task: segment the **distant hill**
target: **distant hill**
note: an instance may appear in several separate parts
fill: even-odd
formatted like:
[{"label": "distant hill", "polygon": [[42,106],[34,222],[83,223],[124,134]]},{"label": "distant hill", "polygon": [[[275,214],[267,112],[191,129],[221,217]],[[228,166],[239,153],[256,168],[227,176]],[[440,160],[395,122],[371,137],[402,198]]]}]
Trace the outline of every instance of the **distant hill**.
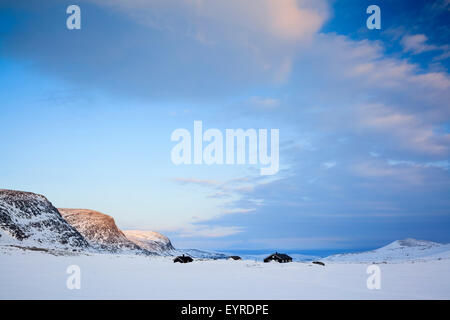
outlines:
[{"label": "distant hill", "polygon": [[176,253],[175,249],[172,244],[169,238],[157,232],[152,231],[132,230],[124,230],[123,232],[128,239],[140,247],[146,250],[157,253],[161,255],[175,255]]},{"label": "distant hill", "polygon": [[450,259],[450,244],[443,244],[430,241],[409,238],[402,240],[397,240],[387,245],[376,250],[358,253],[339,254],[330,256],[324,259],[324,260],[332,262],[351,262],[372,263],[413,261],[421,260]]},{"label": "distant hill", "polygon": [[230,256],[225,254],[209,251],[207,251],[195,249],[176,249],[178,255],[184,254],[192,257],[198,259],[226,259]]}]

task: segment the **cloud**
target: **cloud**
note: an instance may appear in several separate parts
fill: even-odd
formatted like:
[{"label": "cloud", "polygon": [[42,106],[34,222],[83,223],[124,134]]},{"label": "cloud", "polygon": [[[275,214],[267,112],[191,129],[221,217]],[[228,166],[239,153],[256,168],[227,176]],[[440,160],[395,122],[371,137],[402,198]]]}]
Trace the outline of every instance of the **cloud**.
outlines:
[{"label": "cloud", "polygon": [[234,208],[232,209],[225,209],[220,212],[223,214],[229,214],[244,213],[248,213],[253,212],[257,209],[253,208],[245,208],[247,209],[241,208]]},{"label": "cloud", "polygon": [[356,163],[353,167],[354,172],[358,175],[362,177],[369,178],[375,178],[382,179],[387,185],[388,181],[392,186],[393,179],[400,183],[406,186],[417,185],[423,184],[425,180],[425,177],[421,171],[416,168],[409,165],[402,165],[392,166],[392,163],[388,163],[383,161],[373,161],[367,161]]},{"label": "cloud", "polygon": [[213,180],[196,179],[192,178],[184,178],[178,177],[180,178],[174,178],[173,180],[182,184],[194,184],[202,186],[215,186],[221,183],[217,182],[219,181]]},{"label": "cloud", "polygon": [[[247,1],[231,0],[227,1],[213,0],[189,0],[180,2],[176,0],[113,0],[106,2],[93,0],[100,5],[107,6],[125,13],[134,18],[138,18],[140,23],[155,27],[167,29],[174,31],[187,30],[195,35],[202,35],[200,39],[210,38],[212,44],[220,41],[219,36],[234,34],[236,38],[236,31],[244,35],[251,35],[255,38],[267,38],[281,41],[294,42],[310,37],[319,30],[327,16],[327,5],[325,1],[285,0],[253,0]],[[182,23],[181,28],[176,18],[181,18]]]},{"label": "cloud", "polygon": [[255,108],[262,109],[270,110],[271,109],[275,109],[280,105],[280,101],[278,99],[272,98],[267,98],[256,96],[249,98],[250,105]]},{"label": "cloud", "polygon": [[[189,105],[190,114],[213,117],[204,105],[214,108],[214,116],[223,123],[247,123],[280,124],[284,137],[293,142],[282,147],[280,157],[289,169],[275,180],[260,180],[254,177],[225,181],[214,179],[174,178],[175,182],[191,187],[196,184],[210,191],[208,197],[221,200],[215,217],[207,221],[199,216],[178,231],[182,237],[226,237],[246,231],[262,238],[269,233],[275,238],[320,237],[334,226],[344,233],[357,233],[359,225],[350,220],[348,225],[328,217],[391,217],[417,214],[417,210],[434,214],[448,209],[448,159],[450,151],[448,124],[450,120],[450,77],[444,68],[431,69],[401,57],[406,53],[442,52],[440,60],[445,58],[444,47],[430,43],[425,33],[397,38],[404,51],[389,54],[383,41],[356,40],[351,36],[319,32],[328,16],[327,4],[321,1],[237,1],[111,0],[80,3],[86,19],[81,32],[71,33],[61,27],[60,5],[47,1],[22,5],[25,15],[19,14],[15,26],[5,39],[2,53],[9,57],[28,60],[41,71],[86,88],[155,101],[183,102]],[[255,109],[240,113],[242,105],[224,106],[223,100],[252,97]],[[260,119],[262,109],[271,110],[270,118]],[[390,229],[398,229],[398,220],[393,219]],[[187,117],[182,111],[173,109],[172,114]],[[212,104],[196,103],[203,98]],[[375,150],[377,157],[369,156]]]},{"label": "cloud", "polygon": [[[229,97],[235,94],[247,94],[247,85],[256,83],[283,84],[290,77],[297,51],[307,46],[319,31],[328,17],[328,6],[326,0],[255,0],[251,1],[189,0],[184,1],[170,0],[113,0],[109,1],[81,0],[77,3],[82,9],[83,28],[78,32],[71,32],[61,25],[61,5],[54,1],[45,0],[23,4],[11,1],[5,3],[1,18],[16,22],[3,40],[2,55],[16,59],[30,61],[39,70],[68,82],[83,91],[95,89],[115,94],[155,100],[173,98],[174,92],[180,101],[204,101],[220,97]],[[9,14],[15,15],[11,20]]]},{"label": "cloud", "polygon": [[196,224],[194,225],[190,224],[183,227],[177,230],[171,230],[177,237],[182,238],[218,238],[230,236],[242,232],[244,228],[236,226],[213,226]]},{"label": "cloud", "polygon": [[288,77],[291,71],[295,50],[300,46],[308,43],[321,28],[328,16],[328,6],[326,1],[294,0],[252,0],[248,1],[232,0],[225,1],[217,0],[190,0],[181,2],[176,0],[154,0],[150,1],[134,0],[114,0],[106,2],[94,0],[96,4],[124,13],[134,20],[146,26],[184,35],[206,46],[226,47],[237,52],[246,51],[262,69],[270,71],[275,80],[282,81]]},{"label": "cloud", "polygon": [[[440,72],[423,70],[419,65],[412,63],[406,59],[397,58],[386,54],[384,45],[381,41],[352,40],[350,37],[332,34],[321,34],[316,37],[314,43],[310,45],[310,50],[299,53],[299,61],[304,69],[310,71],[308,63],[315,67],[314,73],[328,77],[323,83],[327,85],[327,89],[334,93],[334,88],[340,88],[351,85],[346,91],[357,89],[369,93],[379,90],[387,90],[405,92],[410,92],[412,87],[421,90],[415,94],[425,93],[430,90],[440,91],[440,95],[450,88],[450,79],[447,72]],[[315,74],[307,73],[311,80],[316,78]]]},{"label": "cloud", "polygon": [[213,193],[209,197],[217,197],[219,198],[229,196],[237,195],[248,192],[252,191],[256,186],[266,183],[274,178],[257,175],[254,176],[249,176],[243,177],[233,178],[223,181],[192,178],[186,178],[178,177],[173,179],[173,181],[183,184],[192,184],[202,186],[211,189]]},{"label": "cloud", "polygon": [[[429,70],[397,55],[387,55],[382,41],[355,40],[338,34],[318,34],[306,50],[299,51],[289,87],[291,96],[283,101],[283,112],[272,115],[275,121],[282,119],[284,132],[293,132],[292,142],[283,148],[280,157],[290,162],[286,175],[275,181],[256,185],[228,203],[231,208],[255,208],[254,215],[225,215],[212,219],[209,223],[241,224],[247,226],[246,232],[266,238],[268,223],[274,237],[296,238],[299,233],[306,237],[326,237],[331,230],[339,229],[338,235],[352,234],[353,239],[362,229],[376,237],[383,228],[398,230],[400,225],[411,225],[422,219],[438,220],[447,214],[448,200],[442,197],[449,187],[449,179],[446,161],[450,153],[450,136],[448,132],[450,117],[450,80],[448,72]],[[313,148],[299,148],[298,143],[305,135]],[[265,199],[261,205],[249,207],[250,199]],[[331,170],[322,170],[333,162],[340,163]],[[394,164],[390,159],[401,159]]]},{"label": "cloud", "polygon": [[300,97],[295,100],[283,102],[287,105],[297,103],[290,113],[286,107],[281,115],[294,126],[300,122],[305,135],[310,133],[311,144],[317,145],[318,131],[323,138],[329,134],[344,136],[350,135],[358,141],[383,141],[384,152],[419,154],[433,158],[445,157],[450,151],[450,137],[446,125],[450,119],[450,78],[447,72],[426,70],[410,61],[385,54],[385,49],[381,42],[364,40],[356,41],[344,36],[332,34],[322,34],[317,37],[309,50],[300,53],[298,58],[299,68],[291,86],[301,88],[302,95],[307,96],[310,105],[301,104],[306,98]]},{"label": "cloud", "polygon": [[337,163],[334,161],[330,161],[322,163],[322,165],[326,170],[327,168],[327,170],[332,168],[336,166]]},{"label": "cloud", "polygon": [[437,49],[437,47],[432,45],[427,44],[428,38],[423,34],[417,34],[413,35],[405,35],[401,40],[401,45],[403,46],[403,50],[406,52],[411,52],[414,54],[419,54],[423,52],[435,50]]},{"label": "cloud", "polygon": [[421,163],[419,162],[408,160],[395,160],[389,159],[387,164],[394,166],[407,166],[421,168],[427,168],[432,167],[441,168],[447,170],[450,168],[450,163],[448,160],[444,161],[438,161]]},{"label": "cloud", "polygon": [[434,12],[439,13],[443,11],[450,11],[450,0],[439,0],[432,2],[429,6],[429,7],[431,11],[436,11]]},{"label": "cloud", "polygon": [[[248,198],[244,195],[254,192],[254,189],[275,179],[257,175],[253,177],[251,176],[232,178],[222,182],[214,180],[207,180],[191,178],[175,178],[174,181],[184,184],[192,184],[200,186],[206,189],[209,193],[206,198],[211,199],[215,199],[219,202],[216,205],[218,209],[215,214],[211,214],[207,217],[202,217],[196,216],[186,223],[185,226],[178,231],[177,236],[184,237],[188,234],[194,235],[196,231],[204,234],[212,230],[206,229],[206,225],[214,225],[213,231],[218,234],[223,234],[229,235],[242,231],[235,226],[231,228],[227,227],[221,230],[220,224],[212,224],[212,222],[225,216],[232,215],[238,215],[240,216],[255,212],[257,208],[263,205],[264,200],[256,198]],[[245,200],[240,199],[245,198]]]},{"label": "cloud", "polygon": [[419,114],[410,114],[398,111],[394,108],[375,104],[360,107],[358,116],[359,122],[356,126],[374,129],[381,134],[393,136],[398,142],[399,147],[410,150],[427,154],[448,154],[450,146],[450,134],[440,134],[436,133],[432,125],[423,121],[423,115]]},{"label": "cloud", "polygon": [[303,248],[308,250],[326,247],[329,248],[342,248],[345,243],[347,245],[351,242],[350,239],[342,237],[288,237],[284,237],[277,238],[270,237],[266,238],[260,238],[252,239],[248,242],[258,248],[272,248],[295,249],[301,249]]},{"label": "cloud", "polygon": [[[378,185],[383,185],[387,188],[394,189],[397,194],[403,194],[398,190],[404,190],[410,192],[422,190],[429,189],[425,192],[435,192],[439,193],[448,188],[449,181],[448,176],[449,163],[446,161],[428,162],[426,161],[422,162],[415,160],[409,160],[375,159],[372,158],[359,161],[352,164],[351,169],[352,173],[359,177],[367,179],[368,184],[374,187]],[[433,207],[429,203],[422,205]],[[401,206],[408,206],[406,202]],[[393,212],[393,214],[400,214],[400,212]],[[410,214],[410,212],[403,212],[403,214]]]},{"label": "cloud", "polygon": [[408,52],[414,54],[420,54],[424,52],[436,51],[441,53],[437,55],[432,59],[435,61],[439,61],[444,60],[450,57],[450,47],[448,44],[442,45],[438,45],[428,44],[428,39],[426,35],[422,34],[416,34],[414,35],[407,35],[403,36],[400,42],[403,47],[403,52]]}]

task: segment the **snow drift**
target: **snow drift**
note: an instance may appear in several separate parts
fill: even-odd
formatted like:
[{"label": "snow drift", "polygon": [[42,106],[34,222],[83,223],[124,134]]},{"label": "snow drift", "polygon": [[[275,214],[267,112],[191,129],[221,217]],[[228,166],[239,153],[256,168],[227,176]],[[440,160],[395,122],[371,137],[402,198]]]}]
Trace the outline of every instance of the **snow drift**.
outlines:
[{"label": "snow drift", "polygon": [[[173,263],[171,258],[158,256],[97,254],[69,256],[57,256],[32,251],[24,252],[13,248],[6,254],[0,255],[0,299],[179,299],[183,300],[210,299],[230,299],[234,300],[269,299],[450,299],[450,260],[380,264],[382,278],[381,283],[381,290],[369,290],[366,285],[368,277],[367,268],[369,264],[355,263],[326,263],[326,267],[297,262],[285,264],[248,261],[212,260],[181,264]],[[66,270],[69,265],[77,265],[81,267],[81,290],[68,290],[66,284],[68,277]]]}]

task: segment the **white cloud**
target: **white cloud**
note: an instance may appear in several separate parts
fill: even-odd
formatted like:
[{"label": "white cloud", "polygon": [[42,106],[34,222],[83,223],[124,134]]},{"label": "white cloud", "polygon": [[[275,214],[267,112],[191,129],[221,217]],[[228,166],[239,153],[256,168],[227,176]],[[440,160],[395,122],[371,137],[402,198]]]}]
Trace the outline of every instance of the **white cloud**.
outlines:
[{"label": "white cloud", "polygon": [[236,226],[220,226],[198,225],[193,225],[191,224],[179,229],[174,231],[177,237],[182,238],[218,238],[233,235],[238,233],[243,232],[243,228]]},{"label": "white cloud", "polygon": [[223,214],[229,214],[244,213],[248,213],[253,212],[257,209],[253,208],[235,208],[231,209],[225,209],[220,212]]},{"label": "white cloud", "polygon": [[[383,140],[383,147],[432,156],[446,156],[450,151],[450,136],[443,127],[450,119],[450,78],[448,73],[444,72],[427,71],[406,59],[394,58],[385,54],[383,46],[377,41],[373,42],[365,40],[356,41],[344,36],[332,34],[320,34],[313,43],[310,50],[300,55],[299,62],[303,63],[303,69],[314,84],[320,81],[321,87],[326,88],[326,93],[320,90],[314,98],[321,103],[315,110],[319,123],[323,123],[322,134],[328,130],[334,132],[350,132],[364,139],[377,137]],[[298,116],[292,120],[298,120],[310,115],[299,108]],[[310,87],[303,85],[305,92],[317,90],[314,86]],[[308,64],[314,65],[314,69],[308,68]]]},{"label": "white cloud", "polygon": [[388,159],[388,164],[392,166],[407,166],[421,168],[438,168],[442,169],[447,170],[450,168],[450,163],[448,160],[442,161],[436,161],[421,163],[416,161],[406,160],[396,160],[390,159],[389,161]]},{"label": "white cloud", "polygon": [[322,163],[322,165],[326,170],[327,168],[327,170],[332,168],[336,166],[337,163],[334,161],[330,161]]},{"label": "white cloud", "polygon": [[416,34],[414,35],[406,35],[402,37],[401,42],[404,51],[407,52],[413,52],[411,53],[417,54],[428,51],[435,50],[437,49],[437,47],[432,45],[427,44],[428,38],[423,34]]},{"label": "white cloud", "polygon": [[256,96],[250,98],[250,102],[251,106],[256,108],[263,109],[275,109],[280,105],[280,101],[278,99],[267,97],[267,98]]},{"label": "white cloud", "polygon": [[216,180],[197,179],[193,178],[185,178],[177,177],[179,178],[174,178],[174,181],[178,182],[182,184],[194,184],[202,186],[215,186],[220,184],[220,182]]},{"label": "white cloud", "polygon": [[398,143],[400,148],[417,152],[428,154],[445,154],[449,152],[450,142],[450,134],[438,134],[433,130],[433,125],[423,121],[423,116],[419,114],[409,113],[399,111],[394,108],[383,105],[373,104],[359,107],[357,118],[360,120],[357,126],[374,130],[380,134],[392,136]]},{"label": "white cloud", "polygon": [[404,35],[400,42],[403,48],[403,52],[408,52],[414,54],[420,54],[424,52],[435,51],[439,54],[434,57],[433,61],[439,61],[447,59],[450,57],[450,45],[434,45],[428,43],[428,37],[423,34],[416,34],[414,35]]}]

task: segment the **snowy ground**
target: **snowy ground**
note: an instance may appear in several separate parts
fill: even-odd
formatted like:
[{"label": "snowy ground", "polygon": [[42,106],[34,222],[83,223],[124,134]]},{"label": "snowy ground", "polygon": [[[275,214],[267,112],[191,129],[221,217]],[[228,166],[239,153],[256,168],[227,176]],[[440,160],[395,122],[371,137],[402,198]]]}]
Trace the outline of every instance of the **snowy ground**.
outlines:
[{"label": "snowy ground", "polygon": [[[23,251],[15,249],[0,253],[0,299],[450,299],[450,259],[428,261],[379,264],[381,271],[381,290],[367,290],[366,281],[369,276],[366,271],[368,264],[327,262],[326,267],[297,262],[286,264],[223,260],[213,261],[198,261],[188,264],[174,264],[170,258],[153,258],[138,256],[95,255],[87,256],[56,256],[40,252]],[[69,290],[66,286],[68,275],[65,271],[69,265],[78,265],[81,269],[81,290]]]}]

